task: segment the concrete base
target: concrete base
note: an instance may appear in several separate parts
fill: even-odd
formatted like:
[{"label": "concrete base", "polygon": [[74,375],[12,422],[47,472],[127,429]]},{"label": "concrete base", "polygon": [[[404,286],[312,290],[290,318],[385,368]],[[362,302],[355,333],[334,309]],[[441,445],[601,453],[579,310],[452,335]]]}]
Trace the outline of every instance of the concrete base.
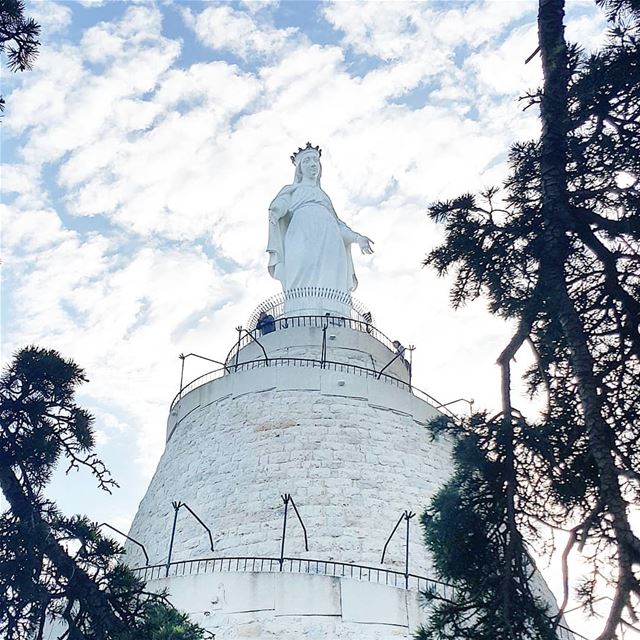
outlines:
[{"label": "concrete base", "polygon": [[281,573],[217,573],[176,577],[151,581],[148,586],[155,590],[168,589],[172,603],[209,631],[215,634],[216,640],[233,640],[242,638],[292,640],[303,638],[362,640],[366,639],[385,640],[412,638],[420,623],[422,612],[418,605],[418,595],[415,591],[339,577]]}]

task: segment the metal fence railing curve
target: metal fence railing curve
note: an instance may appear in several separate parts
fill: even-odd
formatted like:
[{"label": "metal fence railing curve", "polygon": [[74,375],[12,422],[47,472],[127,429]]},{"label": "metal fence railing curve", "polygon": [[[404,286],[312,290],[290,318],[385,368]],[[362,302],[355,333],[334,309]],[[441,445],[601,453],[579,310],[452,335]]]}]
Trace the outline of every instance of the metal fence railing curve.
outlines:
[{"label": "metal fence railing curve", "polygon": [[[235,556],[233,557],[217,557],[178,561],[136,568],[132,571],[145,582],[161,578],[221,572],[264,572],[303,573],[339,577],[344,577],[391,586],[407,588],[404,572],[381,567],[374,567],[352,563],[326,560],[286,557],[263,557]],[[421,591],[435,588],[442,597],[453,597],[454,587],[441,581],[409,573],[409,589]]]},{"label": "metal fence railing curve", "polygon": [[202,375],[192,381],[180,390],[171,402],[171,410],[188,393],[211,381],[221,377],[226,373],[235,373],[270,367],[287,366],[294,366],[308,368],[316,368],[380,380],[409,392],[455,420],[459,419],[456,415],[427,393],[394,376],[369,368],[358,365],[331,361],[323,361],[318,359],[287,357],[279,357],[266,360],[262,359],[243,362],[236,365],[230,364]]},{"label": "metal fence railing curve", "polygon": [[[326,326],[341,327],[368,334],[383,345],[393,353],[395,353],[396,348],[392,340],[370,322],[360,319],[321,315],[295,315],[274,319],[271,331],[277,331],[305,327],[322,329]],[[230,350],[225,360],[227,364],[232,363],[235,359],[238,352],[253,341],[261,339],[262,331],[254,327],[245,329],[242,335]]]},{"label": "metal fence railing curve", "polygon": [[[217,557],[185,560],[134,568],[133,573],[146,582],[158,579],[210,573],[238,572],[297,573],[345,578],[385,585],[420,592],[432,591],[442,598],[451,600],[455,595],[455,586],[433,578],[412,574],[407,575],[403,572],[381,567],[373,567],[366,565],[328,560],[286,557],[266,557],[235,556],[231,557]],[[561,623],[556,630],[557,640],[586,640],[588,639]]]},{"label": "metal fence railing curve", "polygon": [[349,311],[349,318],[371,322],[373,321],[371,313],[365,305],[359,301],[348,292],[322,287],[307,286],[290,289],[274,295],[260,303],[252,313],[247,322],[247,329],[251,331],[256,328],[260,315],[266,313],[277,319],[285,315],[287,302],[307,300],[311,303],[315,302],[328,301],[337,303]]}]

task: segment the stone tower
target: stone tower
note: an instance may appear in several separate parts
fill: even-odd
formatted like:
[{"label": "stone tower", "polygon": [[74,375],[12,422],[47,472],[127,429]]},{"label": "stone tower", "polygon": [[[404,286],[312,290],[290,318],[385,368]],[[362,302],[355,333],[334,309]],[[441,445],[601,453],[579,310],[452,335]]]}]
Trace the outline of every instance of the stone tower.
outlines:
[{"label": "stone tower", "polygon": [[[150,567],[140,549],[130,544],[126,557],[154,589],[169,588],[173,602],[221,639],[230,638],[408,638],[419,622],[418,591],[429,584],[432,573],[417,519],[404,517],[421,511],[450,472],[450,444],[445,440],[431,441],[424,425],[438,413],[435,401],[411,387],[408,363],[389,339],[374,325],[370,314],[349,296],[332,291],[299,291],[277,296],[261,304],[226,360],[225,366],[188,384],[172,402],[167,428],[166,448],[133,523],[129,535],[145,545]],[[289,298],[317,309],[316,314],[291,315],[285,312]],[[318,312],[338,302],[348,306],[351,314],[341,317]],[[262,311],[273,318],[266,331],[254,328]],[[399,523],[385,550],[384,565],[380,562],[388,537]]]},{"label": "stone tower", "polygon": [[[350,295],[356,283],[349,245],[356,244],[367,254],[372,242],[340,221],[319,184],[319,150],[309,145],[294,155],[295,183],[282,189],[270,207],[269,271],[283,283],[284,292],[260,304],[238,336],[222,366],[184,386],[171,404],[163,456],[133,522],[129,535],[144,546],[127,545],[127,560],[154,590],[168,589],[172,602],[221,640],[377,639],[411,638],[422,618],[418,592],[429,586],[446,593],[449,586],[436,582],[417,518],[451,472],[451,443],[444,438],[432,441],[425,426],[443,410],[434,399],[412,387],[410,364],[400,343],[392,342],[376,325],[370,312]],[[312,247],[301,251],[294,241]]]}]

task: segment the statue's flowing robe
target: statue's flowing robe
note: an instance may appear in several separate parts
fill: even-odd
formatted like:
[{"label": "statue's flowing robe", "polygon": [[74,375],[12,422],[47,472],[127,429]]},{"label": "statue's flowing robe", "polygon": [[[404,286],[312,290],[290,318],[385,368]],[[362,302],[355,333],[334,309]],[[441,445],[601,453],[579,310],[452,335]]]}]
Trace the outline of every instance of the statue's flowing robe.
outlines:
[{"label": "statue's flowing robe", "polygon": [[295,184],[282,188],[268,209],[281,216],[275,224],[270,223],[267,251],[269,255],[268,269],[270,274],[281,282],[285,291],[300,287],[322,287],[345,292],[353,291],[357,286],[350,245],[360,237],[338,218],[329,197],[318,186]]}]

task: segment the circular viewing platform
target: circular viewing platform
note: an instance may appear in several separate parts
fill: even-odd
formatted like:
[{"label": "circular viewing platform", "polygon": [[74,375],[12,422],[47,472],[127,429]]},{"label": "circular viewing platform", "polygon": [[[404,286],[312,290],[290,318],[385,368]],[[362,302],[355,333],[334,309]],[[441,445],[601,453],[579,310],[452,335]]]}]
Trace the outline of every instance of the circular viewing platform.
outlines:
[{"label": "circular viewing platform", "polygon": [[[268,298],[253,311],[245,327],[237,327],[238,338],[220,366],[182,385],[171,404],[172,412],[184,397],[198,388],[224,376],[260,369],[290,367],[331,371],[381,381],[411,393],[452,418],[457,417],[429,394],[415,387],[412,382],[411,361],[411,350],[406,350],[398,340],[392,340],[374,325],[371,312],[348,293],[316,288],[293,289]],[[340,305],[345,313],[341,315],[322,310]],[[302,314],[292,311],[292,307],[314,311]]]},{"label": "circular viewing platform", "polygon": [[411,364],[391,340],[371,323],[344,317],[311,315],[313,316],[287,316],[274,319],[267,330],[255,328],[251,331],[242,329],[239,339],[233,346],[221,366],[203,374],[183,385],[171,402],[171,411],[175,409],[183,398],[204,385],[226,376],[262,369],[276,369],[286,367],[294,367],[300,369],[316,369],[380,381],[412,394],[453,419],[457,419],[456,415],[431,395],[412,384]]}]

